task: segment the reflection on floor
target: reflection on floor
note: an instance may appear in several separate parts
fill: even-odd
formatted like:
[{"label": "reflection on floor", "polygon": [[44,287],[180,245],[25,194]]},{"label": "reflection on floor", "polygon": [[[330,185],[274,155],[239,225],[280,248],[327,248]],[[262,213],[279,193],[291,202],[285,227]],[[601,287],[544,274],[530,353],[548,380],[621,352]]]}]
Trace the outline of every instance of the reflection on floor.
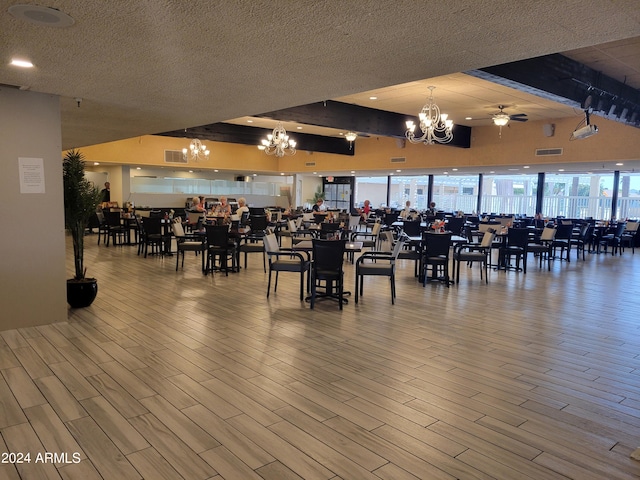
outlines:
[{"label": "reflection on floor", "polygon": [[[586,261],[554,262],[551,273],[530,261],[528,273],[491,272],[489,286],[479,279],[478,266],[464,268],[459,286],[420,285],[413,276],[413,264],[402,260],[397,274],[397,305],[391,306],[388,279],[367,277],[360,304],[349,303],[341,313],[334,302],[319,302],[313,312],[299,299],[297,274],[280,274],[278,291],[266,300],[267,281],[260,256],[249,256],[249,268],[230,275],[201,275],[200,260],[189,253],[183,270],[175,271],[175,257],[137,257],[135,246],[100,247],[88,236],[86,258],[89,274],[99,279],[99,296],[90,308],[70,312],[68,322],[0,333],[0,427],[3,455],[0,478],[130,479],[291,479],[530,478],[619,479],[640,477],[640,464],[629,456],[640,444],[640,345],[638,305],[640,255],[589,255]],[[346,288],[353,290],[354,270],[346,265]],[[31,462],[16,463],[29,452]]]}]

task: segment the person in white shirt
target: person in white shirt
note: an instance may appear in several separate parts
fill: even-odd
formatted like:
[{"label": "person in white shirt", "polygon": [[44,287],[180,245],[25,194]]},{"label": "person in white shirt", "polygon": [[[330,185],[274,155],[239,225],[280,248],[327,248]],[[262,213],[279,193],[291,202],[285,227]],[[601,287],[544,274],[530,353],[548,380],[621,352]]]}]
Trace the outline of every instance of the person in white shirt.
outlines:
[{"label": "person in white shirt", "polygon": [[246,200],[243,196],[238,199],[238,207],[235,213],[239,218],[241,218],[243,213],[249,213],[249,209],[246,205]]},{"label": "person in white shirt", "polygon": [[407,200],[405,206],[405,208],[400,212],[399,217],[405,220],[409,220],[412,218],[411,203],[411,202]]}]

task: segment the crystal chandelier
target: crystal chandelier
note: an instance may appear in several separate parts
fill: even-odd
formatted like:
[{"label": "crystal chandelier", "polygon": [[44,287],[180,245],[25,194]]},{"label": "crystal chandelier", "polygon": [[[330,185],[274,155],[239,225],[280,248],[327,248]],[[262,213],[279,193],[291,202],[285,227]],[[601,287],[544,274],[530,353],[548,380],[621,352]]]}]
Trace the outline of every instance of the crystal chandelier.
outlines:
[{"label": "crystal chandelier", "polygon": [[297,152],[295,148],[296,144],[295,140],[289,138],[289,136],[280,121],[271,134],[267,135],[267,139],[263,139],[258,147],[260,150],[264,150],[267,155],[275,155],[278,157],[282,157],[286,155],[293,155]]},{"label": "crystal chandelier", "polygon": [[345,135],[345,139],[349,142],[350,151],[352,148],[352,144],[356,139],[358,134],[352,131],[348,131]]},{"label": "crystal chandelier", "polygon": [[429,86],[430,94],[429,98],[419,114],[420,128],[423,133],[419,138],[414,133],[416,125],[411,121],[406,121],[407,130],[405,134],[406,138],[412,143],[423,143],[427,145],[436,143],[449,143],[453,138],[452,127],[453,129],[453,121],[448,119],[448,115],[440,112],[438,105],[434,101],[433,94],[434,86]]},{"label": "crystal chandelier", "polygon": [[183,157],[185,161],[189,161],[189,157],[192,161],[208,160],[210,152],[206,147],[199,139],[194,139],[190,142],[189,149],[185,148],[182,149]]}]

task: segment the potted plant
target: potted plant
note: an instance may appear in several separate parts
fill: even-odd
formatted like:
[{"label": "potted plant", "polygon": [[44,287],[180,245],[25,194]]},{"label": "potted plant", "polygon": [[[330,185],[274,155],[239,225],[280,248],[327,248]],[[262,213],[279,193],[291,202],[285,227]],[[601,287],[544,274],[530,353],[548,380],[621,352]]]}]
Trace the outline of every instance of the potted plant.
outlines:
[{"label": "potted plant", "polygon": [[63,160],[63,176],[65,227],[70,233],[73,241],[73,252],[75,273],[74,278],[67,280],[67,301],[72,308],[78,308],[90,306],[97,294],[97,280],[93,278],[87,278],[84,263],[84,235],[90,219],[95,212],[101,198],[101,191],[85,177],[85,169],[84,156],[80,151],[73,149],[66,154]]}]

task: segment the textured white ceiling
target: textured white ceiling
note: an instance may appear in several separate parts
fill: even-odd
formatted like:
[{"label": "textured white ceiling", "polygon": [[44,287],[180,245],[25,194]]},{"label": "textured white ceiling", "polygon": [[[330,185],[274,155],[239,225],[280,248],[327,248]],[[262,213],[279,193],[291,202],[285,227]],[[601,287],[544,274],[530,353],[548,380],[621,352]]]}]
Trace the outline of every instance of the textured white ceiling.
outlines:
[{"label": "textured white ceiling", "polygon": [[[223,2],[152,0],[93,2],[83,0],[43,0],[38,4],[57,8],[75,19],[75,25],[62,29],[32,25],[10,15],[6,9],[18,1],[0,1],[0,83],[62,96],[63,149],[217,122],[260,113],[522,59],[588,47],[640,35],[640,3],[636,0],[516,0],[452,0],[445,2],[358,0],[349,1],[333,0],[240,0]],[[36,68],[22,71],[9,65],[11,57],[28,57]],[[496,101],[483,96],[484,111],[491,112]],[[517,112],[526,107],[513,99]],[[534,114],[534,106],[526,106],[528,114]],[[84,99],[77,109],[75,98]]]}]

